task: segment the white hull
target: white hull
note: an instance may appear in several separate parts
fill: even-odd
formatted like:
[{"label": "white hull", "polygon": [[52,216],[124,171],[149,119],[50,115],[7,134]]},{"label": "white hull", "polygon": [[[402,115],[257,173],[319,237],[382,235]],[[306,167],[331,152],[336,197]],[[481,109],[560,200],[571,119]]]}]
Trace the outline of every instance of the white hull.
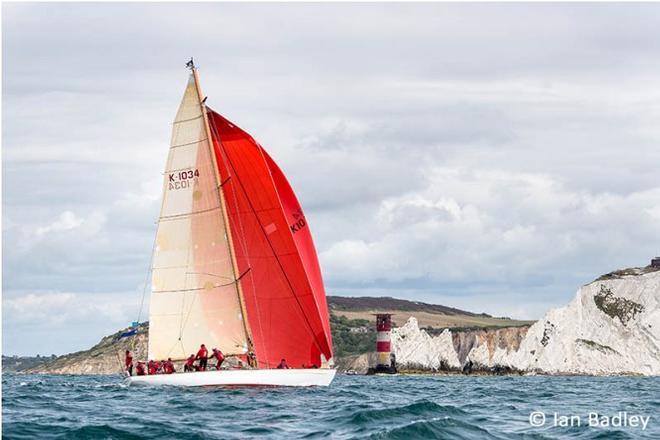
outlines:
[{"label": "white hull", "polygon": [[244,370],[233,369],[235,370],[224,370],[199,372],[137,376],[127,377],[128,385],[162,385],[185,386],[329,386],[337,372],[333,369],[280,369]]}]

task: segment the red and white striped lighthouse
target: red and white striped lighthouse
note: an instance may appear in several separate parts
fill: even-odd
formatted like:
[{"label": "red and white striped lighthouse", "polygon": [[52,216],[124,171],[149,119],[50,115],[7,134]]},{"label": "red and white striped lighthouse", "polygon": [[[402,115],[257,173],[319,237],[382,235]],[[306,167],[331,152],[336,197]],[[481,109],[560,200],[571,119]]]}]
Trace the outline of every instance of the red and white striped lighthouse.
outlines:
[{"label": "red and white striped lighthouse", "polygon": [[377,314],[376,326],[377,328],[377,368],[390,368],[391,339],[391,331],[392,327],[391,322],[391,314]]}]

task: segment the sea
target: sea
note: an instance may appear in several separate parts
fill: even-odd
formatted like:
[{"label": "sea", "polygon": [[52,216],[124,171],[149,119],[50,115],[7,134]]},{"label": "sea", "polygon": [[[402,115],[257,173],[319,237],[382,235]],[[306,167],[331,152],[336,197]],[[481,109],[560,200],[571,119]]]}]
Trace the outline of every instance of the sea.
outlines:
[{"label": "sea", "polygon": [[272,439],[306,438],[367,439],[549,439],[564,438],[589,439],[660,439],[660,378],[636,377],[464,376],[360,376],[338,375],[329,388],[233,388],[127,387],[120,376],[67,376],[2,374],[2,438],[7,439]]}]

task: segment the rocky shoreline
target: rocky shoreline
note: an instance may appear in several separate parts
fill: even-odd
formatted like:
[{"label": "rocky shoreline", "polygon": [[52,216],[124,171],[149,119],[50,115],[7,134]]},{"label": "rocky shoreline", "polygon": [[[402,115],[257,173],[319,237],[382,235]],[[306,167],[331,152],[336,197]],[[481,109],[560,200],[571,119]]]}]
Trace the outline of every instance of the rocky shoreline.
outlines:
[{"label": "rocky shoreline", "polygon": [[469,362],[473,371],[505,371],[550,375],[638,375],[653,376],[660,375],[660,269],[647,267],[628,269],[608,274],[579,289],[574,300],[567,306],[551,310],[543,318],[531,326],[461,333],[446,330],[436,337],[419,328],[415,318],[410,318],[404,326],[393,330],[392,343],[401,369],[436,371],[462,371]]}]

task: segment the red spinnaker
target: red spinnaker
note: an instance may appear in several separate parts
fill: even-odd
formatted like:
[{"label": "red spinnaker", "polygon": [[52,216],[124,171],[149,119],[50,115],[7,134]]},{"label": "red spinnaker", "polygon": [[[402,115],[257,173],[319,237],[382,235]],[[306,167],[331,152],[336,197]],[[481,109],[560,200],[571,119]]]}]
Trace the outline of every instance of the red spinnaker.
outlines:
[{"label": "red spinnaker", "polygon": [[281,170],[259,144],[247,133],[217,113],[209,110],[209,119],[222,187],[226,202],[230,226],[248,320],[259,368],[274,368],[284,357],[290,367],[321,365],[321,353],[328,360],[332,358],[332,344],[326,297],[315,247],[301,207],[292,189]]}]

